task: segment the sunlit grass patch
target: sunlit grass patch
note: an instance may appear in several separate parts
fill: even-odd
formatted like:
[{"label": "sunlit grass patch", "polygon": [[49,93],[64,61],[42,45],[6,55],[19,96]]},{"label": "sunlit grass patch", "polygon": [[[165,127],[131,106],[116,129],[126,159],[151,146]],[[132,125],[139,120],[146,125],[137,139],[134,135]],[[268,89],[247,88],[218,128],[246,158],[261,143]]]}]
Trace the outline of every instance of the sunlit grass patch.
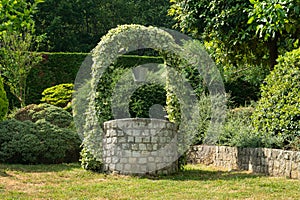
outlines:
[{"label": "sunlit grass patch", "polygon": [[269,177],[244,171],[234,171],[232,172],[222,169],[200,165],[187,165],[183,171],[173,175],[154,177],[145,177],[114,175],[100,174],[81,169],[79,164],[45,165],[6,165],[0,164],[0,199],[104,199],[298,199],[300,196],[300,181],[283,178]]}]

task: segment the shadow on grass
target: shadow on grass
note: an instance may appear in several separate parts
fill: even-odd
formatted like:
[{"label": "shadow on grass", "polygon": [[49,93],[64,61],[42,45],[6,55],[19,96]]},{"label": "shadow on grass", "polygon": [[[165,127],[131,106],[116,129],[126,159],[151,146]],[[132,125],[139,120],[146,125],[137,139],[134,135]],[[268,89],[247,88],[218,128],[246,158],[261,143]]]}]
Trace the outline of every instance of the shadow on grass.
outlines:
[{"label": "shadow on grass", "polygon": [[9,176],[6,172],[7,171],[15,171],[29,173],[49,172],[53,172],[68,171],[72,170],[75,168],[80,168],[80,164],[78,163],[61,164],[37,165],[30,165],[12,164],[4,164],[0,163],[0,177]]},{"label": "shadow on grass", "polygon": [[188,181],[192,180],[197,181],[221,180],[235,180],[248,179],[252,179],[260,177],[264,177],[266,175],[260,174],[250,174],[246,172],[238,171],[211,171],[199,169],[186,169],[188,170],[181,171],[175,174],[171,175],[166,175],[155,177],[148,176],[143,178],[153,179],[160,180],[165,180],[184,181]]},{"label": "shadow on grass", "polygon": [[[217,170],[197,169],[189,168],[184,170],[177,173],[171,175],[151,176],[139,176],[139,178],[145,179],[162,180],[185,181],[195,180],[196,181],[222,180],[232,180],[249,179],[266,176],[262,174],[250,174],[246,172],[240,171],[223,171]],[[32,165],[10,164],[0,164],[0,177],[6,177],[11,176],[5,172],[10,171],[15,171],[27,173],[53,172],[70,171],[76,169],[80,169],[80,163],[71,163],[69,164],[62,164],[40,165]]]}]

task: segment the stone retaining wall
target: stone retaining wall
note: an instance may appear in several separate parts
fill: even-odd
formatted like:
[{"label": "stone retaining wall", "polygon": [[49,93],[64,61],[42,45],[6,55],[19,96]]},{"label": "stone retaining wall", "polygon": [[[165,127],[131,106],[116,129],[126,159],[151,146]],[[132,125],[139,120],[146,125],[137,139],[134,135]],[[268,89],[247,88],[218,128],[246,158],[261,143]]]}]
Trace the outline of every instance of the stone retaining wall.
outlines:
[{"label": "stone retaining wall", "polygon": [[109,121],[104,123],[103,152],[104,171],[125,174],[170,174],[178,171],[177,138],[177,128],[174,124],[165,120],[155,119],[130,118],[126,119],[120,119]]},{"label": "stone retaining wall", "polygon": [[195,164],[199,163],[203,164],[210,165],[227,168],[229,170],[235,169],[240,170],[246,170],[257,173],[261,173],[273,176],[281,176],[300,179],[300,152],[296,151],[289,151],[276,149],[260,148],[241,148],[221,146],[212,146],[198,145],[192,147],[188,153],[188,162]]}]

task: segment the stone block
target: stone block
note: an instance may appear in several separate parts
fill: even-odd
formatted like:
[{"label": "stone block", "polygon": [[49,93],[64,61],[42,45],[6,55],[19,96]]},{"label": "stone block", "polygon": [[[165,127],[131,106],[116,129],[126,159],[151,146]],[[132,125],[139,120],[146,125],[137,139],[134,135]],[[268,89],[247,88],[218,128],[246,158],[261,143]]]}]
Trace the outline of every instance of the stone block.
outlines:
[{"label": "stone block", "polygon": [[139,145],[139,150],[142,151],[146,151],[147,149],[147,148],[146,144],[142,144],[144,143],[140,144]]},{"label": "stone block", "polygon": [[131,157],[133,152],[130,150],[123,150],[122,153],[122,157]]},{"label": "stone block", "polygon": [[132,164],[136,164],[137,162],[137,158],[135,157],[130,157],[128,160],[129,163]]},{"label": "stone block", "polygon": [[280,161],[276,159],[275,161],[274,159],[274,169],[279,169],[280,167]]},{"label": "stone block", "polygon": [[143,137],[139,136],[136,136],[135,139],[135,143],[142,143]]},{"label": "stone block", "polygon": [[153,163],[147,163],[147,167],[149,172],[152,172],[157,170],[157,168],[156,164],[152,162]]},{"label": "stone block", "polygon": [[140,150],[139,149],[139,144],[131,144],[131,150],[136,151]]},{"label": "stone block", "polygon": [[291,170],[292,172],[291,166],[291,162],[287,162],[285,167],[284,176],[287,177],[291,177]]},{"label": "stone block", "polygon": [[124,135],[125,136],[134,136],[134,134],[132,133],[134,133],[133,129],[125,129],[124,131],[123,129]]},{"label": "stone block", "polygon": [[115,170],[120,171],[122,171],[124,167],[124,165],[120,163],[117,163],[115,166]]},{"label": "stone block", "polygon": [[137,151],[133,151],[132,153],[132,157],[137,158],[141,157],[141,153]]},{"label": "stone block", "polygon": [[[158,151],[152,151],[152,152],[150,152],[150,155],[154,157],[156,157],[159,156],[159,152]],[[153,150],[154,150],[154,147],[153,147]],[[154,146],[154,145],[153,145]]]},{"label": "stone block", "polygon": [[144,129],[142,132],[142,136],[145,137],[150,137],[150,130],[148,129]]},{"label": "stone block", "polygon": [[153,151],[153,145],[151,144],[146,144],[147,151]]},{"label": "stone block", "polygon": [[272,157],[278,160],[283,158],[283,151],[278,149],[274,149],[272,153],[273,154],[271,155],[276,157]]},{"label": "stone block", "polygon": [[155,160],[156,163],[161,163],[162,161],[162,157],[156,157]]},{"label": "stone block", "polygon": [[137,163],[140,164],[146,164],[147,162],[147,158],[146,158],[140,157],[142,158],[138,158]]},{"label": "stone block", "polygon": [[142,134],[141,130],[135,129],[132,131],[134,133],[132,135],[136,137],[143,135]]},{"label": "stone block", "polygon": [[[120,131],[118,129],[118,131],[114,129],[112,130],[110,130],[110,137],[114,137],[117,136]],[[121,130],[121,132],[122,132],[122,131]]]},{"label": "stone block", "polygon": [[291,165],[291,170],[293,171],[297,171],[298,167],[298,164],[296,162],[292,162]]},{"label": "stone block", "polygon": [[153,144],[158,143],[158,137],[156,136],[152,136],[151,139],[151,143],[155,143]]},{"label": "stone block", "polygon": [[147,165],[141,165],[139,166],[140,170],[139,168],[139,173],[144,174],[148,172],[148,168]]},{"label": "stone block", "polygon": [[164,144],[167,143],[166,137],[160,137],[159,140],[160,144]]},{"label": "stone block", "polygon": [[130,144],[128,143],[123,143],[122,146],[122,150],[130,150]]},{"label": "stone block", "polygon": [[261,157],[259,158],[260,160],[261,165],[265,166],[266,164],[267,166],[267,159],[265,157]]},{"label": "stone block", "polygon": [[130,164],[126,164],[125,163],[124,168],[123,170],[129,172],[132,170],[132,165]]},{"label": "stone block", "polygon": [[108,163],[109,170],[114,171],[116,169],[116,165],[111,163],[109,165]]},{"label": "stone block", "polygon": [[153,156],[149,156],[148,158],[148,162],[153,163],[151,162],[155,162],[155,158]]},{"label": "stone block", "polygon": [[151,140],[150,136],[144,136],[146,137],[142,138],[142,142],[145,143],[150,143],[151,141]]},{"label": "stone block", "polygon": [[295,179],[300,178],[299,175],[298,171],[293,171],[295,170],[291,171],[291,176],[289,176],[293,179]]},{"label": "stone block", "polygon": [[134,143],[135,141],[133,136],[128,136],[127,138],[127,142],[130,143]]},{"label": "stone block", "polygon": [[151,136],[158,135],[156,134],[160,132],[154,129],[151,129],[150,132],[150,133]]},{"label": "stone block", "polygon": [[108,138],[107,138],[105,142],[107,143],[105,144],[111,144],[112,142],[112,138],[110,137]]},{"label": "stone block", "polygon": [[111,163],[115,164],[119,162],[120,160],[120,158],[118,157],[112,157],[111,162]]},{"label": "stone block", "polygon": [[284,151],[283,154],[283,158],[286,160],[290,160],[292,156],[290,155],[292,155],[292,151]]},{"label": "stone block", "polygon": [[120,158],[120,162],[121,164],[125,164],[128,163],[128,159],[130,158],[124,157],[122,158]]},{"label": "stone block", "polygon": [[111,157],[106,157],[104,160],[105,163],[111,163]]},{"label": "stone block", "polygon": [[272,153],[271,149],[267,148],[263,148],[264,157],[269,158],[271,158],[271,151]]}]

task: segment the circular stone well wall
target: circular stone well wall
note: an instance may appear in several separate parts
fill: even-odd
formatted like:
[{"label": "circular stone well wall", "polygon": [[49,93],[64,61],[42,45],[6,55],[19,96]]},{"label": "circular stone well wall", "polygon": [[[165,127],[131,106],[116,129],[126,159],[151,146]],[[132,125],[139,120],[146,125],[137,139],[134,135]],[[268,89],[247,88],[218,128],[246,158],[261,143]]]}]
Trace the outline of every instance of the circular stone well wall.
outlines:
[{"label": "circular stone well wall", "polygon": [[104,123],[103,152],[104,171],[125,174],[168,174],[178,172],[178,158],[177,131],[176,125],[165,120],[146,118],[129,118],[127,119],[119,119],[108,121]]}]

